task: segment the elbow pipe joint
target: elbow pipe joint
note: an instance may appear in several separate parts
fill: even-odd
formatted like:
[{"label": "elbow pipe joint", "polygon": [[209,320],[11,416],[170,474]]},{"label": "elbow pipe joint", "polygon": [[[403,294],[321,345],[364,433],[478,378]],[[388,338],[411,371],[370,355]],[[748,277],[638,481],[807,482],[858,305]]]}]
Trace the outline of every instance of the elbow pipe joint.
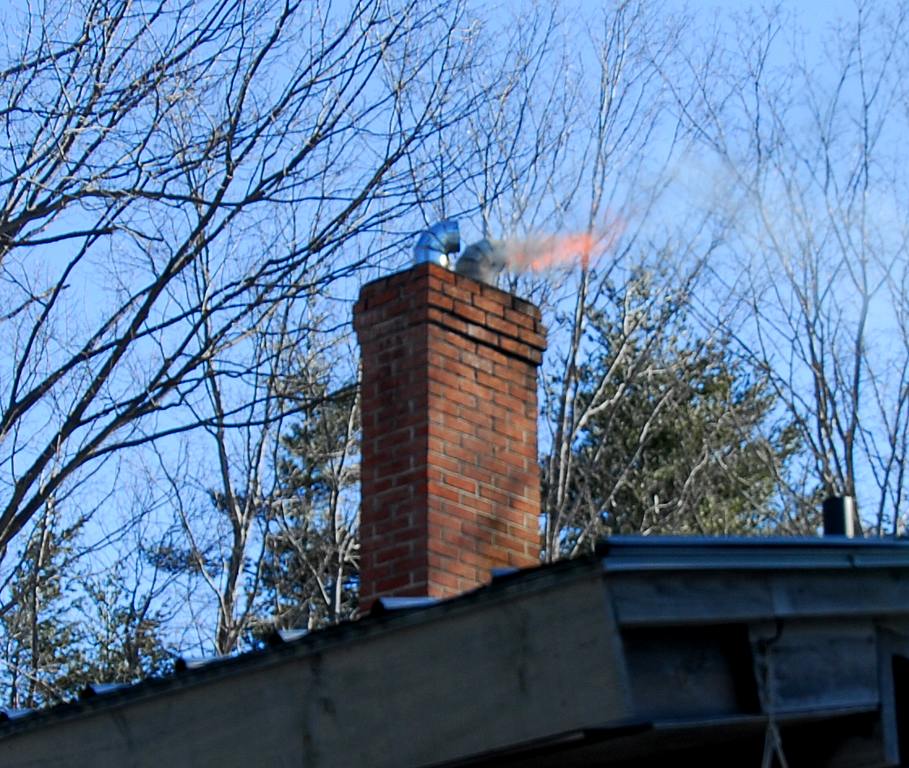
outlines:
[{"label": "elbow pipe joint", "polygon": [[436,223],[419,234],[414,249],[414,263],[432,262],[448,268],[451,262],[450,254],[457,254],[460,248],[460,237],[458,221],[454,219],[448,219]]}]

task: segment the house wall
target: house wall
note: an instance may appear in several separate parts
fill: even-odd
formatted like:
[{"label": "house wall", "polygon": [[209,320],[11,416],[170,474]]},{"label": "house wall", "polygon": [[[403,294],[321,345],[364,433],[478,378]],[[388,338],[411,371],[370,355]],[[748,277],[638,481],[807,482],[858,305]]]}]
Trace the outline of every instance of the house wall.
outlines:
[{"label": "house wall", "polygon": [[262,667],[234,668],[227,674],[89,712],[0,740],[0,765],[21,768],[96,768],[100,766],[167,768],[254,766],[416,768],[529,741],[631,715],[615,630],[603,600],[602,579],[588,569],[551,583],[517,584],[491,600],[443,605],[412,618],[396,616],[387,628],[379,620],[327,647],[300,647],[298,656],[275,657]]}]

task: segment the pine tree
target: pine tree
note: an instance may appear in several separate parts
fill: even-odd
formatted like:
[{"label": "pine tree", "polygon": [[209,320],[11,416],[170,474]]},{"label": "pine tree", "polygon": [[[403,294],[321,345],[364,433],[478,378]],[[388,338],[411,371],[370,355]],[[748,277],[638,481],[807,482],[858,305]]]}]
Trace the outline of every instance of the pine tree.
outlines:
[{"label": "pine tree", "polygon": [[[642,323],[640,333],[629,335],[627,324],[600,313],[590,316],[597,344],[579,373],[579,407],[584,408],[595,398],[601,405],[578,433],[571,447],[571,479],[566,507],[572,510],[559,536],[562,554],[573,554],[609,534],[679,534],[718,535],[807,532],[817,521],[793,514],[793,502],[785,478],[797,461],[800,446],[794,425],[780,420],[777,399],[768,381],[735,356],[729,336],[701,339],[680,310],[664,328]],[[798,509],[811,506],[799,498]]]},{"label": "pine tree", "polygon": [[56,503],[50,502],[30,535],[9,582],[8,599],[0,616],[0,641],[2,645],[4,669],[0,673],[0,689],[4,705],[14,708],[32,708],[57,703],[77,695],[89,683],[131,682],[162,671],[171,662],[160,636],[162,620],[150,611],[150,599],[140,599],[138,590],[131,595],[118,589],[123,583],[116,567],[100,579],[78,573],[74,567],[82,524],[63,525]]},{"label": "pine tree", "polygon": [[56,505],[51,500],[29,537],[9,583],[8,600],[0,617],[0,630],[2,634],[4,670],[2,680],[4,704],[13,708],[30,708],[62,700],[71,689],[70,680],[77,676],[82,660],[70,651],[78,645],[78,628],[69,611],[69,603],[64,574],[78,529],[74,527],[57,531]]},{"label": "pine tree", "polygon": [[268,616],[265,628],[312,628],[335,622],[352,615],[356,608],[356,562],[357,544],[355,526],[357,504],[358,472],[354,458],[358,449],[359,399],[357,387],[351,386],[329,396],[323,388],[314,393],[313,403],[283,439],[284,457],[279,466],[280,492],[270,505],[266,557],[262,576]]}]

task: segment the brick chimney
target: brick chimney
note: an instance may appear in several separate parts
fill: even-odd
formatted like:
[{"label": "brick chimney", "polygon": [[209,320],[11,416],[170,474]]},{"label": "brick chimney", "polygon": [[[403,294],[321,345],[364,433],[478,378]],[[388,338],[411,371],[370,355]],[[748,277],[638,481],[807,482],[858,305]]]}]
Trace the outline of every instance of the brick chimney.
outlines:
[{"label": "brick chimney", "polygon": [[533,566],[540,562],[540,493],[537,457],[537,417],[536,374],[546,343],[538,309],[517,297],[430,263],[424,263],[364,286],[353,313],[362,353],[362,417],[360,603],[365,612],[378,596],[453,596],[488,582],[492,568]]}]

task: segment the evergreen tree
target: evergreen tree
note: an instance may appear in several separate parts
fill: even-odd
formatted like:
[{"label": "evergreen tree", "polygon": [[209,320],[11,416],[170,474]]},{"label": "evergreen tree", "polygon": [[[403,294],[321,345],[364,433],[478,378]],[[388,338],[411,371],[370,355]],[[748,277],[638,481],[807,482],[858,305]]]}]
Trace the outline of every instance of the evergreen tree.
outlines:
[{"label": "evergreen tree", "polygon": [[[169,616],[160,608],[155,608],[157,570],[150,583],[137,583],[135,576],[131,580],[122,573],[129,565],[124,559],[98,577],[86,576],[79,580],[82,596],[79,601],[81,649],[77,653],[82,663],[77,675],[66,686],[71,689],[78,689],[91,682],[120,683],[136,682],[147,677],[165,674],[172,669],[173,655],[164,641],[165,630]],[[123,585],[131,582],[132,589],[123,590]]]},{"label": "evergreen tree", "polygon": [[78,644],[78,629],[69,612],[69,602],[64,575],[77,531],[75,527],[60,531],[54,530],[57,516],[54,502],[49,502],[29,537],[9,583],[8,600],[0,617],[0,630],[2,634],[4,670],[2,680],[4,705],[14,708],[31,708],[62,700],[72,687],[72,680],[77,677],[82,661],[71,652]]},{"label": "evergreen tree", "polygon": [[4,705],[14,708],[35,708],[74,697],[89,683],[131,682],[162,671],[171,661],[159,634],[164,620],[150,609],[151,597],[137,589],[130,594],[123,591],[119,565],[99,578],[74,572],[81,522],[65,527],[55,504],[50,502],[30,535],[9,584],[9,599],[0,615],[0,639],[2,643],[4,670],[0,671],[0,688]]},{"label": "evergreen tree", "polygon": [[[768,381],[735,356],[730,337],[700,338],[680,311],[663,327],[641,322],[638,333],[629,335],[627,322],[599,313],[590,315],[596,343],[588,363],[579,369],[579,404],[593,414],[578,433],[571,449],[572,468],[567,507],[571,510],[559,538],[563,556],[588,548],[602,536],[617,533],[722,535],[808,531],[817,521],[793,514],[785,477],[797,459],[800,445],[792,423],[779,423],[777,399]],[[544,493],[550,481],[544,472]],[[800,510],[809,505],[798,499]]]},{"label": "evergreen tree", "polygon": [[257,629],[312,628],[350,617],[356,609],[356,564],[357,544],[355,526],[357,505],[358,471],[354,458],[358,450],[359,414],[358,390],[354,385],[329,396],[323,386],[317,384],[313,403],[283,439],[284,456],[279,465],[279,493],[270,505],[265,561],[262,576],[268,619]]}]

